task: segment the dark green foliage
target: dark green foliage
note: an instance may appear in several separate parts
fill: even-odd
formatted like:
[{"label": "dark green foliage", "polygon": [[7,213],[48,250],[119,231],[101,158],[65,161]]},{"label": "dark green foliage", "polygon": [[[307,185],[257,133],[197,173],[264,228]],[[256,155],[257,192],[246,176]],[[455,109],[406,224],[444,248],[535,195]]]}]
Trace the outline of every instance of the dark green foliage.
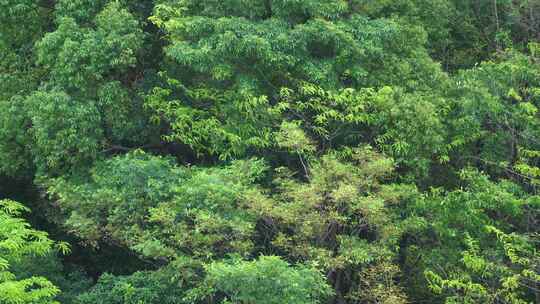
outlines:
[{"label": "dark green foliage", "polygon": [[[416,215],[422,217],[421,225],[411,226],[409,242],[411,242],[405,253],[406,259],[415,261],[414,268],[407,270],[422,276],[426,272],[431,287],[440,292],[446,288],[455,292],[451,297],[456,296],[465,288],[468,297],[479,297],[475,301],[490,303],[496,303],[498,297],[508,296],[508,292],[514,297],[525,291],[527,286],[505,286],[505,276],[518,275],[521,270],[514,265],[508,266],[507,255],[512,255],[511,262],[518,260],[530,266],[529,270],[535,269],[535,248],[530,246],[535,238],[534,234],[529,234],[531,227],[528,227],[530,219],[529,208],[537,204],[538,196],[526,196],[519,187],[509,182],[492,183],[484,176],[474,171],[464,171],[461,175],[466,188],[445,193],[438,190],[425,197],[418,198],[417,202],[408,208]],[[513,235],[516,242],[506,244],[496,236],[504,237],[504,231],[526,231],[525,235]],[[501,271],[496,280],[487,280],[488,272]],[[497,270],[478,269],[478,267],[491,267],[501,269]],[[509,246],[521,246],[517,249]],[[444,272],[447,268],[452,272]],[[473,283],[478,285],[467,286]]]},{"label": "dark green foliage", "polygon": [[253,161],[235,163],[229,167],[207,169],[176,167],[171,160],[148,155],[143,152],[137,151],[124,156],[115,158],[96,165],[88,178],[56,179],[51,181],[49,190],[59,201],[60,207],[69,212],[65,224],[87,240],[96,241],[106,236],[131,247],[145,256],[153,258],[170,258],[185,254],[191,254],[205,258],[236,252],[246,255],[252,245],[249,239],[255,224],[252,216],[242,210],[243,200],[242,193],[247,190],[261,170],[261,164]]},{"label": "dark green foliage", "polygon": [[175,274],[168,272],[137,272],[129,276],[116,276],[108,274],[102,275],[96,285],[89,291],[80,295],[74,303],[85,304],[113,304],[134,303],[157,304],[169,304],[186,303],[182,301],[182,290],[178,288],[177,282],[172,281],[170,276]]},{"label": "dark green foliage", "polygon": [[[539,217],[540,149],[540,0],[153,0],[60,0],[54,1],[0,0],[0,192],[0,196],[29,202],[26,207],[12,201],[0,202],[0,303],[184,303],[197,304],[312,303],[352,304],[457,303],[520,304],[540,302]],[[69,240],[74,248],[72,256],[56,254],[67,245],[50,239]],[[28,206],[34,213],[22,219]]]},{"label": "dark green foliage", "polygon": [[[197,151],[217,155],[222,158],[239,157],[251,149],[264,149],[272,145],[271,135],[284,117],[270,110],[275,103],[283,102],[283,90],[305,91],[309,94],[315,90],[333,90],[345,88],[377,87],[398,84],[407,88],[429,86],[440,78],[440,72],[422,47],[425,38],[421,30],[403,25],[391,20],[369,20],[344,1],[287,1],[272,3],[268,18],[261,20],[254,16],[229,16],[225,5],[210,12],[188,1],[184,4],[171,3],[157,6],[152,21],[166,32],[169,43],[164,50],[171,64],[164,75],[168,86],[155,88],[148,99],[148,106],[155,110],[159,117],[169,122],[172,130],[166,139],[185,143]],[[287,104],[297,100],[285,100]]]},{"label": "dark green foliage", "polygon": [[[28,113],[32,118],[29,133],[35,145],[34,160],[37,167],[45,172],[51,173],[68,168],[85,166],[96,156],[102,136],[98,121],[99,114],[96,107],[91,103],[83,104],[72,99],[63,92],[38,92],[27,99]],[[58,117],[65,117],[65,119],[58,119]]]},{"label": "dark green foliage", "polygon": [[62,16],[58,21],[58,27],[56,31],[46,34],[36,47],[38,58],[38,63],[43,65],[50,70],[51,82],[69,91],[74,90],[83,91],[79,93],[91,94],[91,90],[95,90],[96,85],[111,73],[125,72],[128,67],[134,66],[137,51],[141,47],[143,35],[138,22],[128,11],[120,7],[116,1],[106,6],[93,20],[94,28],[80,27],[73,18]]}]

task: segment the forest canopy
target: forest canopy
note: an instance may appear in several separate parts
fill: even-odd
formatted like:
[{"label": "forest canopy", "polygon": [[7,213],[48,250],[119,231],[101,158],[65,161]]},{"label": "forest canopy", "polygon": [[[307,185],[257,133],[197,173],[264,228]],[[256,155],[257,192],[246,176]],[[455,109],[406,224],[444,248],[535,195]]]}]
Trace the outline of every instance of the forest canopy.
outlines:
[{"label": "forest canopy", "polygon": [[0,304],[376,304],[443,303],[540,304],[540,0],[0,0]]}]

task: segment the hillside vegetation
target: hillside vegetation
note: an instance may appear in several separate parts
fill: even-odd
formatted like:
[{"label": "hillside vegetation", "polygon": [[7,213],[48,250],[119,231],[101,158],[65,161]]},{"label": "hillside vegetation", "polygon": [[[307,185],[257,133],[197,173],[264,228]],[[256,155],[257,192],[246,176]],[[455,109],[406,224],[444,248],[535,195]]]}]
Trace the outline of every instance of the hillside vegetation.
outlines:
[{"label": "hillside vegetation", "polygon": [[540,0],[0,0],[0,304],[390,304],[425,303],[534,304],[540,301]]}]

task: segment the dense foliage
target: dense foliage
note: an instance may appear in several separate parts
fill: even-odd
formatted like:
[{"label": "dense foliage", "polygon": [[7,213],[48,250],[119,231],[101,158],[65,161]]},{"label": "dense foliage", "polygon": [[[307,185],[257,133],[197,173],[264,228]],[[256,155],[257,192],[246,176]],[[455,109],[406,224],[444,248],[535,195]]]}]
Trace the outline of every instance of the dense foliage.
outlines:
[{"label": "dense foliage", "polygon": [[0,0],[0,304],[72,303],[77,304],[153,304],[208,303],[251,304],[460,303],[523,304],[540,302],[540,7],[540,0]]}]

